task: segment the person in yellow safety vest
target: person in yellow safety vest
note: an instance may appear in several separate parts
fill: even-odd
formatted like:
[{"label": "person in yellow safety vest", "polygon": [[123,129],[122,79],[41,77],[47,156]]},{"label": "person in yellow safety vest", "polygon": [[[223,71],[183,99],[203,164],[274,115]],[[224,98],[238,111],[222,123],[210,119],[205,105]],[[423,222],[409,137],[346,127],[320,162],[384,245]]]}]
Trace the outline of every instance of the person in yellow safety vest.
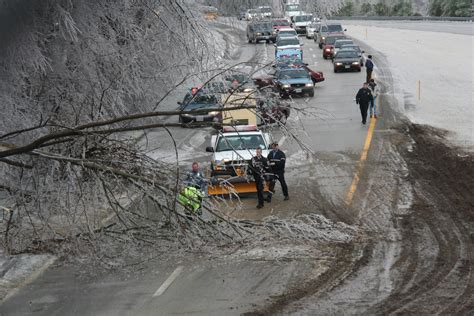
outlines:
[{"label": "person in yellow safety vest", "polygon": [[178,200],[185,208],[186,214],[190,215],[194,214],[201,215],[202,213],[201,209],[202,199],[204,195],[202,191],[195,187],[191,186],[187,186],[180,192],[178,196]]}]

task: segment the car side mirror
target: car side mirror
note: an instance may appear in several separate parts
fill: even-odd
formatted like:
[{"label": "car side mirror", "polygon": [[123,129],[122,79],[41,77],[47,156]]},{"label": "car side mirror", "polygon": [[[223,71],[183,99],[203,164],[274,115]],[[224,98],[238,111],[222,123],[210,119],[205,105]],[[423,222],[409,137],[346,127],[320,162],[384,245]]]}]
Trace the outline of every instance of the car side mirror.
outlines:
[{"label": "car side mirror", "polygon": [[182,102],[180,101],[177,102],[178,105],[182,105]]},{"label": "car side mirror", "polygon": [[344,29],[344,31],[347,31],[347,29]]},{"label": "car side mirror", "polygon": [[361,53],[365,53],[366,52],[362,50]]},{"label": "car side mirror", "polygon": [[214,148],[210,146],[206,147],[206,152],[214,152]]}]

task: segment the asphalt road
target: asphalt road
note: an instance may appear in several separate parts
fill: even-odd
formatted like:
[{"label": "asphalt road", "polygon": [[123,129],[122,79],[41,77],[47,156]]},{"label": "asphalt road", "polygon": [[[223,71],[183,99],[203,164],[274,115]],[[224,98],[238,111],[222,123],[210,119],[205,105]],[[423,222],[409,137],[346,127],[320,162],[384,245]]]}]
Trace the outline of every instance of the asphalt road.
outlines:
[{"label": "asphalt road", "polygon": [[[81,266],[72,264],[53,267],[0,306],[0,315],[161,315],[184,314],[209,315],[238,315],[248,312],[267,314],[347,314],[423,313],[424,309],[435,312],[450,307],[445,302],[449,297],[458,304],[457,312],[467,311],[472,293],[472,242],[466,234],[470,227],[456,216],[442,213],[453,206],[443,200],[443,207],[435,208],[430,216],[423,213],[428,201],[416,205],[419,211],[411,213],[413,200],[423,197],[423,188],[429,180],[415,186],[410,167],[399,152],[399,147],[410,153],[414,151],[410,137],[394,129],[401,119],[391,108],[393,96],[381,94],[380,118],[375,125],[371,147],[367,148],[368,127],[361,124],[358,108],[353,100],[365,77],[364,73],[333,73],[330,61],[323,60],[321,51],[312,41],[304,40],[305,59],[313,69],[324,71],[326,81],[317,84],[314,98],[294,99],[294,109],[287,124],[289,132],[273,129],[273,138],[279,140],[288,157],[287,178],[290,189],[290,201],[285,201],[278,190],[274,201],[261,210],[255,210],[256,197],[252,194],[241,198],[241,207],[232,213],[236,217],[259,219],[272,214],[288,218],[300,214],[317,213],[360,229],[360,237],[351,244],[322,242],[310,249],[307,244],[288,241],[276,244],[264,244],[247,249],[243,246],[215,256],[201,255],[189,252],[183,255],[167,253],[134,272],[116,271],[89,277],[78,272]],[[194,160],[206,162],[210,156],[203,151],[209,141],[211,129],[172,129],[173,137],[178,146],[178,163],[184,167]],[[246,44],[243,32],[230,29],[227,25],[219,24],[218,29],[229,36],[229,41],[241,44],[228,52],[229,64],[245,61],[270,61],[274,49],[271,44]],[[150,155],[173,162],[176,158],[172,140],[164,131],[156,130],[141,138],[142,146],[148,145]],[[391,84],[390,71],[381,66],[377,78],[383,88]],[[347,192],[355,185],[356,190],[352,203],[346,206]],[[291,135],[296,135],[310,150],[305,152]],[[167,104],[172,109],[180,94],[175,94]],[[377,65],[383,65],[384,60],[376,60]],[[434,188],[440,183],[432,179]]]}]

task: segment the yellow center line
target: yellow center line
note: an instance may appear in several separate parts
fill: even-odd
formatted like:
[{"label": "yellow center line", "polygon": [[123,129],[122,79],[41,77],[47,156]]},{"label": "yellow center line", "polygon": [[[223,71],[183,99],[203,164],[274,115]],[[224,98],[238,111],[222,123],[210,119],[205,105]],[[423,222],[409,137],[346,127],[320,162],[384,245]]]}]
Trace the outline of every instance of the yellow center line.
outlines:
[{"label": "yellow center line", "polygon": [[376,124],[376,118],[371,118],[370,123],[363,150],[360,158],[357,165],[355,174],[350,187],[347,193],[345,201],[346,205],[351,206],[353,198],[360,180],[360,177],[363,171],[368,154]]}]

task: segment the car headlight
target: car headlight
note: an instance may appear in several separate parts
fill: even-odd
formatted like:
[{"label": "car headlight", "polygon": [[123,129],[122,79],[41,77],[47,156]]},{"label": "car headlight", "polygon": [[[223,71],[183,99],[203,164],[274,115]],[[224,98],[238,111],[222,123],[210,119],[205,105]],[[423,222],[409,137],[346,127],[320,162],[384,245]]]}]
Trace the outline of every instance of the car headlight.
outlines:
[{"label": "car headlight", "polygon": [[339,62],[338,62],[334,64],[336,64],[336,66],[342,66],[343,64]]},{"label": "car headlight", "polygon": [[359,65],[359,62],[352,62],[352,65]]},{"label": "car headlight", "polygon": [[308,87],[313,87],[313,83],[306,83],[305,86]]},{"label": "car headlight", "polygon": [[292,86],[289,84],[284,84],[283,83],[282,88],[289,88]]},{"label": "car headlight", "polygon": [[212,111],[207,114],[211,116],[215,116],[219,115],[220,112],[218,111]]},{"label": "car headlight", "polygon": [[330,52],[331,49],[328,48],[324,50],[327,52]]},{"label": "car headlight", "polygon": [[322,40],[325,40],[325,37],[323,35]]},{"label": "car headlight", "polygon": [[258,32],[257,31],[256,35],[259,36],[262,34]]}]

